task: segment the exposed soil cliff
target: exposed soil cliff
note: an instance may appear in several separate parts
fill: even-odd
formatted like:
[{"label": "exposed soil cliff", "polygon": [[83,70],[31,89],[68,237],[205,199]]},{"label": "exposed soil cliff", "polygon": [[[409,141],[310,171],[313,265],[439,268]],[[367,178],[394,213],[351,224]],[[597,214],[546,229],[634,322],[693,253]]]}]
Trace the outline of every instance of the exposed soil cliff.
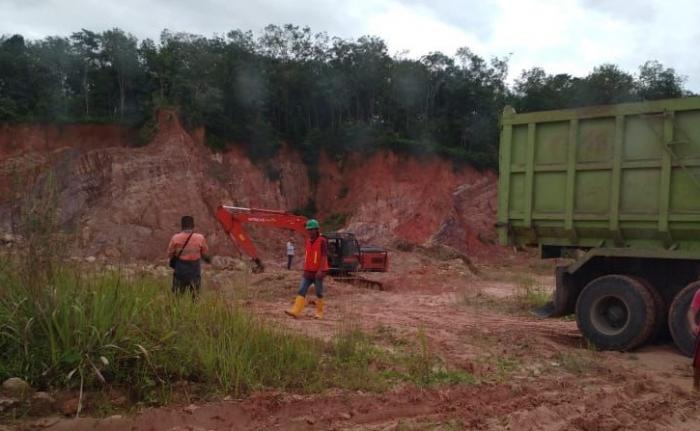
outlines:
[{"label": "exposed soil cliff", "polygon": [[[475,257],[493,252],[496,178],[493,173],[480,173],[468,167],[454,168],[450,162],[435,158],[419,160],[389,153],[349,157],[342,164],[325,155],[320,159],[318,184],[311,184],[306,167],[297,153],[285,148],[263,165],[252,163],[241,149],[235,148],[224,153],[214,153],[203,145],[203,131],[186,132],[173,112],[160,112],[156,137],[146,146],[136,148],[134,133],[129,129],[114,125],[8,125],[0,127],[0,232],[17,234],[29,203],[44,198],[40,190],[56,190],[55,200],[47,200],[46,205],[55,205],[61,228],[76,234],[71,249],[72,254],[102,256],[112,259],[156,259],[162,257],[169,238],[177,228],[182,213],[195,216],[198,229],[207,235],[214,254],[229,255],[238,254],[213,219],[213,210],[222,202],[245,206],[293,210],[315,201],[320,219],[345,220],[346,227],[366,242],[389,245],[398,239],[417,244],[436,242],[449,245]],[[251,230],[264,258],[281,258],[284,233],[257,228]]]},{"label": "exposed soil cliff", "polygon": [[317,194],[322,216],[327,216],[329,212],[347,215],[348,229],[367,241],[384,245],[392,244],[397,238],[420,245],[432,241],[449,245],[471,255],[478,255],[488,251],[495,238],[493,228],[496,206],[496,175],[490,172],[481,173],[469,167],[456,168],[448,161],[436,157],[423,160],[391,153],[379,153],[368,159],[362,156],[352,157],[341,165],[324,158],[320,165],[321,177]]}]

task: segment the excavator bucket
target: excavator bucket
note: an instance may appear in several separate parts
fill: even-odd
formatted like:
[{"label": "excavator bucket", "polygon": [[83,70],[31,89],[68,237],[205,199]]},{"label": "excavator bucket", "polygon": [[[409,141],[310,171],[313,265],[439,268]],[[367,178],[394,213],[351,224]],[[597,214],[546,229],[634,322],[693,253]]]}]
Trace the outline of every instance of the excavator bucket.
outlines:
[{"label": "excavator bucket", "polygon": [[255,273],[260,273],[264,272],[265,268],[262,262],[259,258],[254,258],[251,260],[252,264],[252,272]]}]

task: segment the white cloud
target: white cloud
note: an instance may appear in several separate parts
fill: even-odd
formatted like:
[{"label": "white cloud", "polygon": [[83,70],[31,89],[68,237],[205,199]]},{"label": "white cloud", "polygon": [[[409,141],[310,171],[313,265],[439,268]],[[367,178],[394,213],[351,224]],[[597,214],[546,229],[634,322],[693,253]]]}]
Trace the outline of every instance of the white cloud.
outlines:
[{"label": "white cloud", "polygon": [[381,35],[387,43],[391,50],[396,52],[407,50],[410,57],[418,57],[433,51],[441,51],[450,55],[454,54],[458,48],[467,46],[476,51],[480,51],[484,47],[479,40],[466,29],[461,29],[455,26],[444,22],[427,6],[419,5],[408,6],[397,1],[388,1],[373,14],[368,15],[364,24],[367,33]]},{"label": "white cloud", "polygon": [[380,36],[386,40],[392,54],[407,49],[414,58],[434,50],[453,55],[457,48],[467,46],[483,57],[511,55],[511,77],[517,76],[522,69],[539,66],[551,73],[587,74],[597,65],[608,62],[617,64],[632,73],[646,60],[655,59],[687,76],[689,89],[700,92],[700,58],[696,53],[700,40],[700,2],[693,0],[641,0],[633,2],[609,0],[353,0],[258,0],[254,2],[239,0],[0,0],[0,33],[19,33],[31,38],[57,34],[66,35],[83,27],[99,31],[117,26],[140,37],[157,38],[163,28],[207,35],[223,33],[235,28],[258,31],[268,24],[290,23],[309,26],[315,31],[327,31],[331,36],[356,37],[368,34]]}]

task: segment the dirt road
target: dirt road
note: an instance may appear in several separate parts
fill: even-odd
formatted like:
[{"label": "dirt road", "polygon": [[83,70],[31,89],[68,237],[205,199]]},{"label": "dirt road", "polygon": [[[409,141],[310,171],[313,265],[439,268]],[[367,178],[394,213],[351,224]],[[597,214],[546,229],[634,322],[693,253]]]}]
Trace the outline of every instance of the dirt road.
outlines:
[{"label": "dirt road", "polygon": [[[328,281],[326,320],[315,321],[309,308],[301,319],[290,319],[282,313],[294,295],[298,274],[279,270],[249,277],[243,299],[236,299],[264,318],[313,337],[328,338],[347,325],[357,326],[367,332],[413,341],[417,333],[425,334],[430,351],[449,367],[472,372],[478,383],[420,388],[403,384],[382,394],[335,390],[317,395],[299,395],[274,392],[257,393],[246,399],[145,410],[133,417],[44,421],[41,428],[55,431],[82,430],[250,430],[273,429],[306,430],[444,430],[467,429],[504,430],[700,430],[700,398],[690,393],[689,362],[666,345],[650,346],[634,353],[596,352],[586,347],[573,321],[564,319],[539,320],[522,309],[533,291],[552,289],[550,276],[533,274],[527,265],[506,271],[494,266],[480,267],[480,274],[474,274],[460,261],[436,262],[409,254],[397,255],[392,273],[375,275],[388,289],[384,291],[362,289],[332,281]],[[39,429],[38,424],[27,423],[24,429]],[[225,294],[226,284],[219,280]]]}]

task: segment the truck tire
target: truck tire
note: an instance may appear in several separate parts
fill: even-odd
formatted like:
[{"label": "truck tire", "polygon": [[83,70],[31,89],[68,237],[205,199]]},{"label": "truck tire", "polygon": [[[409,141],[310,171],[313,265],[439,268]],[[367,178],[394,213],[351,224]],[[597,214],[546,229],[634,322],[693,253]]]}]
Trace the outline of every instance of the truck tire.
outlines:
[{"label": "truck tire", "polygon": [[641,283],[648,290],[654,301],[655,309],[654,323],[653,324],[651,334],[646,342],[652,342],[662,337],[668,335],[665,331],[668,308],[663,298],[659,292],[650,282],[645,279],[637,277],[635,279]]},{"label": "truck tire", "polygon": [[689,357],[693,357],[695,346],[695,337],[691,332],[687,320],[687,314],[690,304],[695,293],[700,287],[700,281],[695,281],[687,286],[675,295],[670,308],[668,318],[668,323],[672,338],[677,348],[685,355]]},{"label": "truck tire", "polygon": [[580,294],[576,304],[576,318],[579,329],[586,339],[597,348],[603,350],[630,350],[642,344],[650,337],[656,320],[656,306],[652,295],[644,285],[634,278],[623,275],[607,275],[595,279],[588,284]]}]

